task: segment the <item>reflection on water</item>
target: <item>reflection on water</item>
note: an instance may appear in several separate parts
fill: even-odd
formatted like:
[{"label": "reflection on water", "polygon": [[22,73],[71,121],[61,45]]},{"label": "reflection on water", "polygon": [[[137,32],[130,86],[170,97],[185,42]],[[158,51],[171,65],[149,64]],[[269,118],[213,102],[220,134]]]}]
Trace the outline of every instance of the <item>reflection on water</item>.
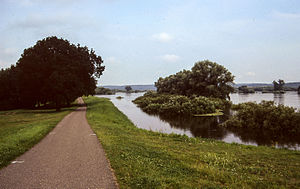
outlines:
[{"label": "reflection on water", "polygon": [[221,140],[227,135],[227,131],[224,128],[217,126],[224,121],[223,117],[175,117],[159,116],[160,119],[165,121],[169,123],[172,128],[190,130],[190,131],[194,137],[211,138]]},{"label": "reflection on water", "polygon": [[[184,134],[190,137],[194,137],[211,138],[223,141],[229,143],[235,142],[236,143],[252,145],[264,145],[280,147],[286,147],[292,149],[300,150],[300,138],[287,137],[283,138],[267,132],[265,131],[259,131],[247,130],[249,131],[234,129],[227,129],[219,126],[219,124],[225,121],[230,113],[226,111],[224,116],[212,117],[199,117],[195,118],[191,117],[170,117],[166,116],[150,115],[144,112],[131,101],[144,94],[142,93],[135,93],[129,94],[123,93],[119,93],[115,95],[99,95],[99,97],[105,97],[111,99],[115,106],[121,111],[138,127],[144,129],[165,133],[169,133]],[[231,99],[234,104],[250,101],[260,102],[262,100],[273,100],[278,104],[283,104],[297,108],[300,110],[300,96],[295,92],[289,92],[285,94],[260,93],[250,94],[231,94]],[[116,99],[117,96],[125,97],[122,99]]]}]

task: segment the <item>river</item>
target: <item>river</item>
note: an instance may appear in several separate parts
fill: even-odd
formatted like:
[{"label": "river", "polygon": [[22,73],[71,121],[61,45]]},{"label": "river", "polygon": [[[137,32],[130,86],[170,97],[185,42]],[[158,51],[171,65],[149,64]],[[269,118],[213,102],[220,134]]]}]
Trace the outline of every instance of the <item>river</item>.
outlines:
[{"label": "river", "polygon": [[[169,133],[184,134],[190,137],[195,137],[210,138],[223,141],[229,143],[236,143],[250,145],[263,145],[272,146],[280,148],[287,148],[296,150],[300,150],[300,139],[296,138],[281,139],[276,141],[266,132],[245,132],[238,130],[229,130],[219,126],[219,124],[226,120],[226,116],[212,117],[201,117],[197,118],[183,117],[165,117],[153,115],[150,115],[144,112],[131,101],[145,93],[118,93],[114,95],[96,95],[99,97],[105,97],[110,99],[117,108],[121,111],[139,128],[165,133]],[[236,93],[230,94],[231,100],[234,104],[245,102],[254,101],[259,102],[263,100],[271,100],[278,104],[282,104],[293,107],[300,110],[300,96],[295,92],[288,92],[284,94],[261,93],[247,94],[240,94]],[[116,99],[117,95],[123,97],[122,99]]]}]

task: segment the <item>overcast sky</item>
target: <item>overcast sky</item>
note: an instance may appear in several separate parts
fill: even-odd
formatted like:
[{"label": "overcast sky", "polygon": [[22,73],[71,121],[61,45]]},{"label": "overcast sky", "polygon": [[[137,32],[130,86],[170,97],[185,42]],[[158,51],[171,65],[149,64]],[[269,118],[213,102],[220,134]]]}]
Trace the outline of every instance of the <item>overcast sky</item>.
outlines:
[{"label": "overcast sky", "polygon": [[68,40],[72,43],[93,48],[104,60],[105,70],[98,83],[102,85],[131,84],[152,84],[160,77],[164,77],[184,69],[190,69],[196,61],[208,59],[223,65],[236,76],[234,82],[271,82],[280,78],[286,81],[300,81],[300,0],[184,0],[96,0],[92,1],[84,0],[0,0],[0,68],[6,68],[17,61],[25,48],[31,47],[39,40],[49,36],[57,36]]}]

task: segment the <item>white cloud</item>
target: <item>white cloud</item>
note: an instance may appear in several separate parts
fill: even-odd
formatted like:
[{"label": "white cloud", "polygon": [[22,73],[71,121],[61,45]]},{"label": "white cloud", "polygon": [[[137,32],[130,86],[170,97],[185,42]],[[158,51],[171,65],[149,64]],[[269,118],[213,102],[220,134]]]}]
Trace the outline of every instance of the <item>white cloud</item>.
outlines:
[{"label": "white cloud", "polygon": [[64,11],[66,12],[59,12],[53,15],[45,15],[37,13],[38,14],[30,14],[14,22],[10,23],[10,28],[8,29],[22,29],[20,30],[29,29],[35,29],[41,31],[41,30],[50,31],[56,31],[58,30],[65,31],[69,29],[73,31],[77,31],[83,28],[88,27],[93,27],[97,24],[92,20],[92,18],[88,16],[84,16],[80,17],[75,16],[70,12]]},{"label": "white cloud", "polygon": [[17,52],[15,48],[4,48],[3,53],[7,55],[13,55]]},{"label": "white cloud", "polygon": [[257,75],[253,72],[247,72],[246,75],[249,76],[254,76]]},{"label": "white cloud", "polygon": [[169,62],[176,62],[181,58],[179,56],[172,54],[166,54],[161,57],[164,61]]},{"label": "white cloud", "polygon": [[155,33],[152,37],[156,40],[160,41],[161,42],[168,42],[172,40],[173,38],[170,34],[163,32],[162,33],[156,34]]},{"label": "white cloud", "polygon": [[275,10],[272,14],[273,16],[277,18],[292,19],[300,19],[300,13],[287,13],[276,11]]},{"label": "white cloud", "polygon": [[49,27],[51,26],[56,27],[62,27],[67,25],[70,24],[71,16],[66,14],[59,14],[52,16],[46,16],[39,14],[31,14],[24,18],[19,20],[12,24],[12,27],[17,28],[21,28],[23,29],[28,28],[32,28],[39,29]]},{"label": "white cloud", "polygon": [[113,57],[109,57],[105,60],[103,61],[106,62],[109,64],[115,64],[119,62],[117,59],[118,58]]}]

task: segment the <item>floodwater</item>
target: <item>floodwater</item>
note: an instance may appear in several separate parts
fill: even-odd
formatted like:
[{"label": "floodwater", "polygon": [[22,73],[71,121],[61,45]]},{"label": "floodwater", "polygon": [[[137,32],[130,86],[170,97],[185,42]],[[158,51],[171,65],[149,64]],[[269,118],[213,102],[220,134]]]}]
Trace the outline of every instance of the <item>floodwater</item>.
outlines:
[{"label": "floodwater", "polygon": [[273,101],[277,104],[282,104],[284,105],[293,107],[299,110],[300,110],[300,94],[294,91],[289,91],[291,92],[287,92],[284,94],[279,94],[267,93],[263,93],[259,92],[251,94],[242,94],[236,93],[230,94],[231,101],[235,104],[252,101],[253,102],[261,102],[262,100]]},{"label": "floodwater", "polygon": [[[131,101],[145,93],[118,93],[114,95],[98,95],[98,97],[105,97],[110,99],[117,108],[121,111],[139,128],[165,133],[173,133],[185,135],[192,137],[210,138],[223,141],[229,143],[237,143],[249,145],[263,145],[272,146],[280,148],[287,148],[296,150],[300,150],[300,138],[293,138],[289,137],[288,139],[284,138],[271,137],[269,133],[261,131],[258,132],[238,130],[228,129],[218,126],[222,122],[226,121],[228,115],[213,117],[179,117],[181,116],[173,117],[166,117],[155,115],[150,115],[144,112]],[[263,93],[245,94],[241,94],[235,93],[230,95],[231,101],[235,104],[252,101],[259,102],[263,100],[271,100],[278,104],[282,104],[293,107],[300,110],[300,96],[295,92],[288,92],[284,94]],[[122,96],[122,99],[117,99],[116,96]]]}]

